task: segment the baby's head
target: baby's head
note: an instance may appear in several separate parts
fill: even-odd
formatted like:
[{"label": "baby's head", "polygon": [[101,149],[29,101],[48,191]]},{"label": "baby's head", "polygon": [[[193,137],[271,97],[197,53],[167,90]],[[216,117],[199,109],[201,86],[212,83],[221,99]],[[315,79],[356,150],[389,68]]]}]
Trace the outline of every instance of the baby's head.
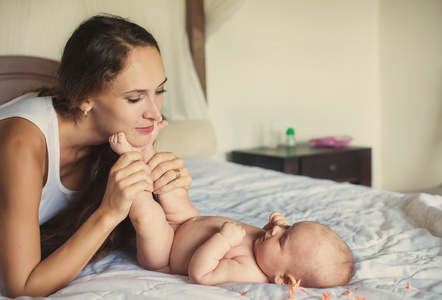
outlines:
[{"label": "baby's head", "polygon": [[263,237],[256,240],[254,250],[256,260],[262,271],[266,274],[270,281],[279,284],[293,284],[295,279],[297,280],[301,279],[301,286],[306,287],[324,288],[343,285],[347,285],[354,273],[354,259],[351,251],[345,242],[330,228],[326,226],[315,222],[306,221],[296,223],[289,227],[284,227],[276,226],[272,229],[268,230]]}]

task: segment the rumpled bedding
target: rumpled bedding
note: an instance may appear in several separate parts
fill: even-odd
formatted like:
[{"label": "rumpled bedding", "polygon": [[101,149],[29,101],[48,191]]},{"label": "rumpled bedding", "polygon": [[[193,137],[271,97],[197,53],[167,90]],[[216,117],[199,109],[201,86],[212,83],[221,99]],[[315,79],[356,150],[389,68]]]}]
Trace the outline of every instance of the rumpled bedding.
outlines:
[{"label": "rumpled bedding", "polygon": [[250,283],[234,283],[217,286],[206,286],[190,284],[185,276],[170,275],[144,270],[117,251],[99,262],[89,265],[70,285],[47,298],[52,299],[245,299],[361,299],[377,299],[388,300],[409,298],[416,299],[442,299],[442,197],[426,194],[403,194],[355,185],[286,174],[269,170],[210,159],[193,159],[185,161],[194,180],[190,190],[190,199],[202,215],[222,215],[261,227],[265,225],[271,211],[280,211],[292,222],[307,220],[315,221],[330,226],[344,239],[353,251],[356,262],[356,273],[348,286],[323,289],[306,289],[272,284]]}]

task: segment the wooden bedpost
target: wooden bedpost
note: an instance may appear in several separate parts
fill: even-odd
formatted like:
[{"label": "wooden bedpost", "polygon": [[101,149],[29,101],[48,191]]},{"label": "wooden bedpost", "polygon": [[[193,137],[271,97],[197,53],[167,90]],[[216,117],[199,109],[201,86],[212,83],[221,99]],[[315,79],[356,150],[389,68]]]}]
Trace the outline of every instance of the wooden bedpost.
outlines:
[{"label": "wooden bedpost", "polygon": [[190,48],[192,55],[195,67],[203,90],[206,96],[205,54],[205,30],[204,9],[203,0],[186,0],[186,23],[187,31],[189,38]]}]

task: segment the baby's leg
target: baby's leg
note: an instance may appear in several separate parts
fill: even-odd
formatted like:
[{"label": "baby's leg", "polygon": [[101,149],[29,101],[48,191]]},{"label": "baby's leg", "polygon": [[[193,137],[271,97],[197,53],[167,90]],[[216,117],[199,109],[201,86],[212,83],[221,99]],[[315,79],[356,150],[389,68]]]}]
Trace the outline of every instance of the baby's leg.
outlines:
[{"label": "baby's leg", "polygon": [[[174,235],[174,231],[167,221],[164,211],[160,205],[153,198],[152,193],[145,191],[139,193],[133,203],[129,213],[129,216],[136,232],[137,256],[138,261],[145,269],[164,271],[168,269],[170,252]],[[124,133],[120,133],[110,136],[109,141],[111,147],[117,154],[121,155],[130,151],[137,151],[142,152],[141,148],[136,148],[129,144]]]},{"label": "baby's leg", "polygon": [[[158,201],[164,211],[166,219],[172,228],[175,230],[183,223],[187,220],[193,217],[199,216],[199,212],[197,210],[190,202],[188,196],[188,191],[184,188],[178,188],[170,192],[164,194],[158,195]],[[109,139],[109,142],[113,150],[118,154],[122,154],[129,151],[140,151],[145,157],[142,151],[147,152],[155,148],[148,146],[142,149],[133,147],[127,140],[124,133],[113,134]],[[162,120],[161,124],[155,125],[156,129],[154,130],[152,138],[156,138],[161,128],[163,128],[168,124],[164,125]]]},{"label": "baby's leg", "polygon": [[169,224],[166,218],[164,211],[160,205],[154,200],[149,192],[140,192],[137,196],[132,205],[129,215],[136,232],[137,259],[141,266],[152,271],[156,271],[167,272],[169,264],[170,253],[174,237],[174,230]]}]

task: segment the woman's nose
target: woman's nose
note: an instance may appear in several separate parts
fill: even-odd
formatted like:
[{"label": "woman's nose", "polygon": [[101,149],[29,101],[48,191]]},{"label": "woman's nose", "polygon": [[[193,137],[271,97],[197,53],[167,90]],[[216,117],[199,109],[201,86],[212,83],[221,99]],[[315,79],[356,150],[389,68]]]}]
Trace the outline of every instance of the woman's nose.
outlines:
[{"label": "woman's nose", "polygon": [[143,117],[147,119],[152,119],[158,121],[160,121],[162,117],[161,110],[161,105],[157,103],[153,99],[149,97],[144,108]]}]

